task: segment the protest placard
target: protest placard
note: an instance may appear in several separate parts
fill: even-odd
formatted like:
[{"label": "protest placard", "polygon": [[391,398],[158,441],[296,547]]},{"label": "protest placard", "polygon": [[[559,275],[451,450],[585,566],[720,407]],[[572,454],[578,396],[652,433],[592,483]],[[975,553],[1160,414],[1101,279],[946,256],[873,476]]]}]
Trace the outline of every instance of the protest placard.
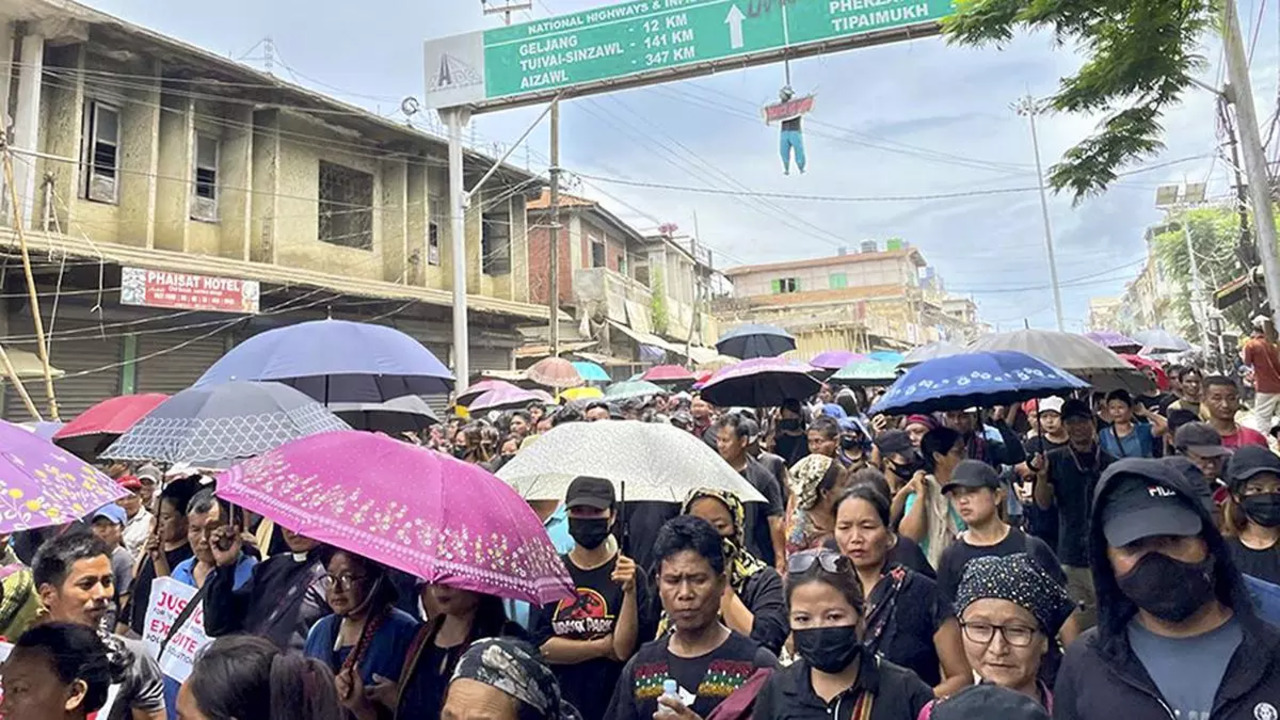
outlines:
[{"label": "protest placard", "polygon": [[170,634],[170,629],[197,592],[195,588],[190,587],[166,577],[157,578],[153,583],[144,626],[143,641],[151,655],[156,658],[163,673],[179,682],[185,681],[189,675],[196,655],[210,640],[204,631],[202,607],[196,608],[173,635],[161,653],[161,646]]}]

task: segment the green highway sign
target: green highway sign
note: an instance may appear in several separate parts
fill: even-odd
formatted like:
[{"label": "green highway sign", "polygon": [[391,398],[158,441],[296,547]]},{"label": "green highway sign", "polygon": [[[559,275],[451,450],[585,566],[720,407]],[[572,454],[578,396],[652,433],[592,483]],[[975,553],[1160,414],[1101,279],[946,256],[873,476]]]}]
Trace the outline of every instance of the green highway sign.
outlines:
[{"label": "green highway sign", "polygon": [[578,95],[672,79],[775,60],[936,33],[938,20],[952,13],[952,0],[634,0],[586,11],[426,42],[427,107],[432,108],[468,106],[478,111],[537,102],[560,93]]}]

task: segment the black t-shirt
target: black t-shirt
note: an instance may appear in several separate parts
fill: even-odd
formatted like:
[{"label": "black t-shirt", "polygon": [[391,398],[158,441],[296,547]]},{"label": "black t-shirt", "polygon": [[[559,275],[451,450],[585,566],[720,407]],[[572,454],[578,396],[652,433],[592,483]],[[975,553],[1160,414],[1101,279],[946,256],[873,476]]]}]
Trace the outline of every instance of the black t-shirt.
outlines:
[{"label": "black t-shirt", "polygon": [[[594,640],[608,635],[614,631],[624,598],[623,588],[610,579],[617,562],[616,556],[603,566],[589,570],[580,569],[567,554],[561,557],[576,587],[575,600],[548,605],[536,611],[531,623],[535,642],[540,646],[553,637],[579,641]],[[585,720],[600,720],[608,704],[608,697],[599,690],[614,686],[624,663],[600,658],[576,664],[551,666],[559,682],[564,697],[578,709]],[[644,597],[643,573],[637,572],[637,597]]]},{"label": "black t-shirt", "polygon": [[742,685],[760,668],[777,669],[777,657],[746,637],[731,631],[729,638],[715,650],[695,658],[682,658],[671,653],[668,648],[671,634],[643,646],[626,665],[619,678],[605,716],[609,720],[651,720],[658,706],[657,700],[663,693],[663,681],[669,678],[677,681],[682,699],[695,698],[687,706],[700,717],[706,718],[717,706]]},{"label": "black t-shirt", "polygon": [[933,579],[937,577],[934,569],[929,563],[927,557],[917,542],[910,538],[898,534],[895,544],[888,552],[886,558],[886,565],[891,566],[899,564],[926,577]]},{"label": "black t-shirt", "polygon": [[746,503],[746,512],[745,533],[751,553],[772,567],[776,565],[774,547],[768,518],[782,516],[785,511],[779,483],[764,466],[752,458],[748,458],[746,467],[740,474],[767,499],[765,503],[758,502]]},{"label": "black t-shirt", "polygon": [[680,505],[676,503],[651,501],[633,501],[627,500],[624,507],[625,536],[622,542],[622,549],[625,555],[633,559],[646,575],[651,575],[654,568],[653,548],[659,531],[665,523],[680,514]]},{"label": "black t-shirt", "polygon": [[1059,525],[1057,556],[1062,565],[1081,568],[1089,568],[1088,540],[1090,533],[1090,516],[1094,491],[1101,474],[1116,459],[1098,447],[1094,453],[1078,454],[1068,447],[1052,451],[1047,457],[1049,477],[1054,493],[1054,504],[1058,511]]},{"label": "black t-shirt", "polygon": [[1169,393],[1160,393],[1154,396],[1138,395],[1134,399],[1149,411],[1160,411],[1174,401],[1176,397]]},{"label": "black t-shirt", "polygon": [[[865,640],[871,649],[883,655],[885,659],[913,671],[929,686],[937,686],[941,682],[940,663],[934,642],[934,635],[946,621],[954,616],[949,604],[941,601],[934,581],[917,573],[907,571],[907,576],[895,598],[892,589],[895,581],[889,574],[883,577],[872,592],[868,605],[868,631]],[[881,626],[878,620],[880,612],[889,612],[888,621]]]},{"label": "black t-shirt", "polygon": [[863,664],[853,685],[829,701],[822,700],[812,688],[810,666],[802,659],[775,673],[766,683],[756,698],[754,717],[763,720],[863,720],[863,716],[855,716],[854,712],[864,692],[872,693],[869,720],[915,720],[922,708],[934,700],[933,691],[912,672],[883,659],[867,655],[860,659]]},{"label": "black t-shirt", "polygon": [[771,453],[765,452],[761,452],[757,459],[770,473],[780,485],[784,508],[789,501],[790,489],[786,481],[787,475],[787,466],[785,461],[781,456]]},{"label": "black t-shirt", "polygon": [[1051,548],[1040,539],[1028,535],[1016,528],[1010,528],[1006,537],[997,544],[989,546],[975,546],[965,541],[963,535],[944,551],[939,563],[937,583],[940,598],[953,607],[965,567],[969,561],[979,557],[1004,557],[1020,553],[1026,553],[1061,584],[1066,587],[1067,578]]},{"label": "black t-shirt", "polygon": [[746,579],[738,596],[754,617],[750,638],[769,651],[777,655],[790,633],[789,620],[783,583],[780,575],[772,568],[766,568]]},{"label": "black t-shirt", "polygon": [[1226,538],[1227,547],[1236,566],[1243,573],[1272,584],[1280,585],[1280,544],[1274,545],[1270,548],[1265,550],[1257,550],[1247,547],[1236,537]]}]

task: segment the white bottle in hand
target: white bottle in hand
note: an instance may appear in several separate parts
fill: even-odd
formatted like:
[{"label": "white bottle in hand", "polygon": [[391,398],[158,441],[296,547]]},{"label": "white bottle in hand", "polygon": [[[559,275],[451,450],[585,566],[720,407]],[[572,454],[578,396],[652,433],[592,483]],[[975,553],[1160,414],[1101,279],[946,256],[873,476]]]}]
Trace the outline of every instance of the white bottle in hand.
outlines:
[{"label": "white bottle in hand", "polygon": [[675,716],[676,712],[666,705],[661,702],[661,698],[668,698],[677,702],[681,701],[678,684],[675,679],[669,678],[663,681],[663,692],[658,704],[656,716]]}]

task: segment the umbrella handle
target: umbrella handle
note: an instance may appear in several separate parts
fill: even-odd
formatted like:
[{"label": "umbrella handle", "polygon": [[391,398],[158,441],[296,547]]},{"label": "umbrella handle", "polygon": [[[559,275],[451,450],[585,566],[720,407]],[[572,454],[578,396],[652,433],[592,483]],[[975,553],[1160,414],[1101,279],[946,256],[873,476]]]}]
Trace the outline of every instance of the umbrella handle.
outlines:
[{"label": "umbrella handle", "polygon": [[626,505],[626,499],[625,490],[626,484],[624,479],[620,484],[620,495],[618,509],[618,521],[620,525],[620,546],[624,551],[627,547],[627,542],[629,534],[629,529],[625,513]]}]

